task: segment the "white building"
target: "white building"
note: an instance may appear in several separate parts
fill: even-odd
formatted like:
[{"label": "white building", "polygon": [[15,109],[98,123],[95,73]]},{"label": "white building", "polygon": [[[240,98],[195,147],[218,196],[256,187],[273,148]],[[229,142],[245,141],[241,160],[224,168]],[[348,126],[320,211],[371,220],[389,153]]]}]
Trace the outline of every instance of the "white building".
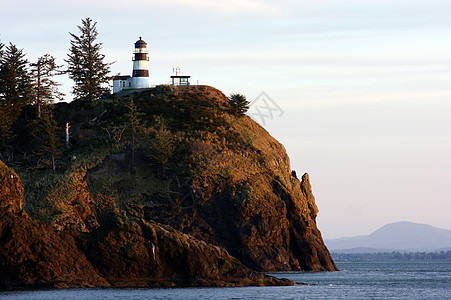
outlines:
[{"label": "white building", "polygon": [[127,75],[123,76],[119,75],[113,77],[113,93],[117,93],[123,90],[132,89],[141,89],[150,88],[149,67],[149,61],[147,47],[147,43],[140,37],[138,41],[135,43],[135,47],[133,59],[133,69],[132,76]]},{"label": "white building", "polygon": [[124,89],[130,89],[131,87],[131,76],[127,75],[123,76],[119,75],[117,75],[113,77],[113,93],[116,93]]},{"label": "white building", "polygon": [[174,86],[189,86],[190,84],[189,80],[191,76],[187,75],[181,75],[180,72],[181,72],[180,67],[177,67],[173,68],[173,73],[174,71],[175,75],[171,76],[172,83],[170,83]]},{"label": "white building", "polygon": [[186,86],[190,85],[189,78],[191,77],[188,75],[173,75],[175,76],[171,76],[172,81],[172,85],[177,86]]}]

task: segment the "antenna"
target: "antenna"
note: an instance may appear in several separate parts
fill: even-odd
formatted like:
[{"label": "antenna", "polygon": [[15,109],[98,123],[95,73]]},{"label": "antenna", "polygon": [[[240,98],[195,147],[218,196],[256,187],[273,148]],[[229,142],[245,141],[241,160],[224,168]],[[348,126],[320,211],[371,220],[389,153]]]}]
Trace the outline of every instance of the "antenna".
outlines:
[{"label": "antenna", "polygon": [[173,67],[173,74],[174,72],[176,76],[180,73],[181,73],[180,67],[176,66],[178,67]]}]

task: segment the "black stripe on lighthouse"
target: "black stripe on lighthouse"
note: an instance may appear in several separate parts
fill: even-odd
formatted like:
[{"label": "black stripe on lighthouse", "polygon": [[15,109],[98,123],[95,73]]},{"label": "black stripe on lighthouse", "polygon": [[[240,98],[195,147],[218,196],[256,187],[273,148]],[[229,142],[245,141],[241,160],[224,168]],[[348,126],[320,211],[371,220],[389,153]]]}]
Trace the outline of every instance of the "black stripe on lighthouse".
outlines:
[{"label": "black stripe on lighthouse", "polygon": [[148,60],[147,57],[147,53],[135,53],[134,56],[135,56],[134,59],[135,61],[140,60]]},{"label": "black stripe on lighthouse", "polygon": [[149,77],[149,70],[133,70],[133,77]]}]

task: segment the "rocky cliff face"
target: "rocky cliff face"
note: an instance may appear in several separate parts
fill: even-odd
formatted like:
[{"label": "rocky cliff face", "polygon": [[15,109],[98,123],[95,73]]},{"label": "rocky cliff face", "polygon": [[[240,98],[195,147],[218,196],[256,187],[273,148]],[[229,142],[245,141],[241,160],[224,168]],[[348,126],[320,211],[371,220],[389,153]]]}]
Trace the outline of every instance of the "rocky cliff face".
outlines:
[{"label": "rocky cliff face", "polygon": [[83,235],[75,231],[55,231],[51,226],[30,218],[22,208],[22,188],[15,172],[7,167],[0,161],[0,180],[3,184],[0,188],[0,290],[22,288],[103,287],[114,286],[119,287],[132,286],[137,287],[160,286],[232,286],[255,285],[290,285],[295,283],[288,280],[282,280],[270,277],[251,270],[232,257],[222,248],[207,244],[166,226],[139,218],[115,216],[108,219],[99,229]]},{"label": "rocky cliff face", "polygon": [[13,170],[9,168],[0,160],[0,199],[3,199],[0,203],[0,211],[4,211],[8,212],[17,213],[21,211],[24,202],[23,195],[23,190],[20,178]]},{"label": "rocky cliff face", "polygon": [[14,171],[6,166],[0,160],[0,219],[0,289],[82,286],[109,286],[108,282],[101,278],[82,253],[76,247],[74,238],[69,232],[56,233],[51,226],[30,218],[22,208],[23,200],[20,179]]},{"label": "rocky cliff face", "polygon": [[[61,123],[71,120],[72,129],[72,146],[66,163],[61,165],[59,173],[52,176],[44,171],[20,173],[25,187],[25,209],[31,216],[51,225],[54,231],[42,223],[52,235],[61,238],[80,254],[75,256],[92,267],[94,281],[84,282],[75,280],[70,284],[133,286],[184,285],[211,285],[220,286],[286,284],[291,283],[266,277],[254,271],[337,270],[314,222],[318,211],[307,173],[299,180],[292,170],[284,147],[249,117],[230,114],[227,97],[214,88],[203,86],[177,88],[164,86],[141,93],[102,100],[90,107],[78,102],[56,106],[55,113]],[[0,204],[11,217],[20,210],[21,203],[5,200],[5,204]],[[22,199],[19,195],[5,196],[20,190],[11,188],[6,192],[0,193],[4,199]],[[20,219],[36,223],[22,211]]]}]

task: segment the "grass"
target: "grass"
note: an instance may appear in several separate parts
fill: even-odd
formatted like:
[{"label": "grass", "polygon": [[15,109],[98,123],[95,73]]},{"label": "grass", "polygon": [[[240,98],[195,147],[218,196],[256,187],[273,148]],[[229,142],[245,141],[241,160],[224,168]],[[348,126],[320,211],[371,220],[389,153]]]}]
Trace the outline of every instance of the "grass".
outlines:
[{"label": "grass", "polygon": [[68,172],[64,174],[54,174],[50,171],[20,172],[24,188],[24,210],[32,217],[48,223],[52,223],[54,221],[70,214],[73,208],[69,203],[76,198],[79,191],[84,185],[83,179],[86,169],[81,169],[76,172]]}]

